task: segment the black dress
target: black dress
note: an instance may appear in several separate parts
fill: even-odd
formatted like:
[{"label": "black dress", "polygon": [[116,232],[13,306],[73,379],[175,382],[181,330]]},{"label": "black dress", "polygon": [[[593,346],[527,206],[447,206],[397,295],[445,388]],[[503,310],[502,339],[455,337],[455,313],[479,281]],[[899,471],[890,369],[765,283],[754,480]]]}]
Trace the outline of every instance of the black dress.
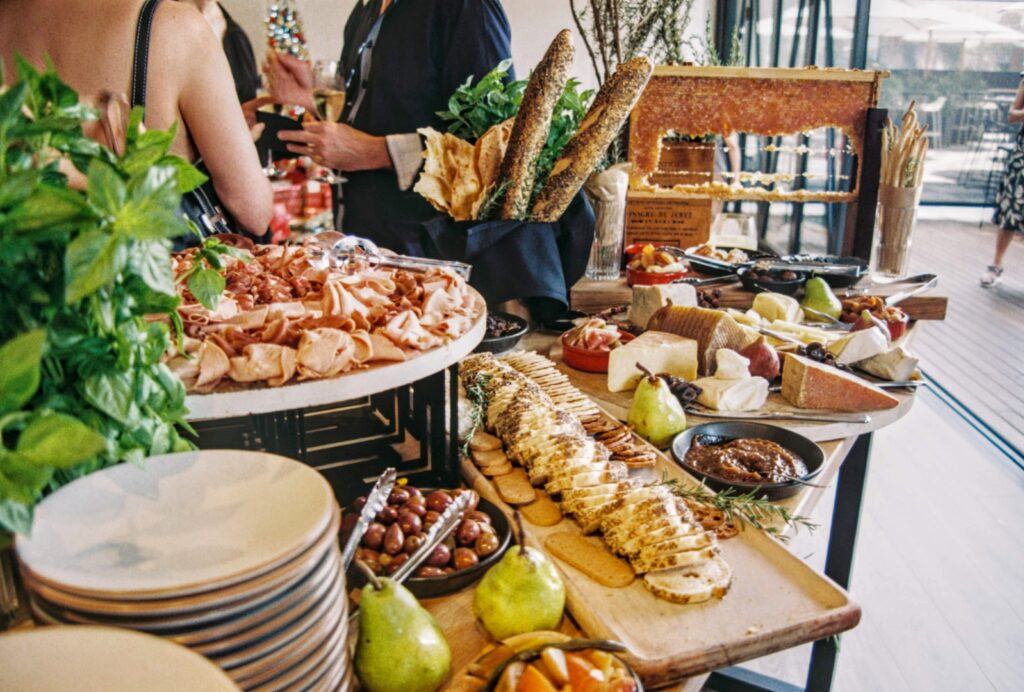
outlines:
[{"label": "black dress", "polygon": [[226,30],[223,38],[222,45],[230,67],[235,84],[236,91],[240,104],[255,98],[259,88],[260,80],[253,49],[248,37],[243,29],[230,15],[224,7],[220,5],[226,24]]},{"label": "black dress", "polygon": [[[499,0],[396,0],[385,18],[372,53],[372,63],[365,96],[352,125],[359,130],[378,136],[413,132],[428,125],[443,132],[445,126],[436,113],[445,109],[451,94],[470,76],[477,80],[511,55],[509,24]],[[394,170],[346,172],[347,183],[343,187],[344,210],[343,231],[372,239],[381,245],[411,255],[423,255],[421,241],[422,223],[437,214],[418,193],[400,190]],[[349,74],[359,61],[359,50],[379,13],[381,0],[371,0],[365,4],[358,0],[345,26],[344,45],[340,61],[343,76]]]},{"label": "black dress", "polygon": [[1024,127],[1017,135],[1015,146],[1007,162],[1003,179],[996,196],[996,210],[993,222],[1001,229],[1024,233]]}]

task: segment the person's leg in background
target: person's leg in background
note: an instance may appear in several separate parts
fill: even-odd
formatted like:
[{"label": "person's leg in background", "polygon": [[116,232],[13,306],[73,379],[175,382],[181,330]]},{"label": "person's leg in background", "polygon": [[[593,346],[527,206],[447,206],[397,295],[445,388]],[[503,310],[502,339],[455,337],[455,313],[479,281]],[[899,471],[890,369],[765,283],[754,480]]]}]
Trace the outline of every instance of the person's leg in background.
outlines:
[{"label": "person's leg in background", "polygon": [[981,278],[981,285],[986,288],[993,287],[1001,281],[1003,272],[1003,260],[1005,253],[1013,238],[1015,231],[1000,228],[997,235],[995,255],[993,264],[989,266]]}]

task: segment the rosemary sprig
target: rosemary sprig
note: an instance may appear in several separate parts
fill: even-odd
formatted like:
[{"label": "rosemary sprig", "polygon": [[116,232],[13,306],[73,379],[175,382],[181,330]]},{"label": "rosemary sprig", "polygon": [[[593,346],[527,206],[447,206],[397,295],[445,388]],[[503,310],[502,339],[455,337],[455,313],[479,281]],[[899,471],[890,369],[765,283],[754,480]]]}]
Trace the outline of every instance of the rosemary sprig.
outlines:
[{"label": "rosemary sprig", "polygon": [[487,391],[487,386],[492,376],[487,373],[477,372],[466,386],[467,397],[473,406],[471,417],[472,421],[460,451],[463,456],[470,456],[469,444],[476,431],[482,427],[489,400],[489,395]]},{"label": "rosemary sprig", "polygon": [[698,486],[685,486],[676,479],[668,479],[667,483],[677,495],[685,499],[710,506],[724,513],[728,521],[738,522],[742,525],[749,524],[786,542],[790,539],[780,531],[777,522],[794,527],[797,531],[802,527],[813,532],[819,526],[806,517],[792,514],[786,507],[775,504],[763,497],[756,497],[755,492],[739,493],[732,489],[727,489],[717,493],[712,492],[702,483]]}]

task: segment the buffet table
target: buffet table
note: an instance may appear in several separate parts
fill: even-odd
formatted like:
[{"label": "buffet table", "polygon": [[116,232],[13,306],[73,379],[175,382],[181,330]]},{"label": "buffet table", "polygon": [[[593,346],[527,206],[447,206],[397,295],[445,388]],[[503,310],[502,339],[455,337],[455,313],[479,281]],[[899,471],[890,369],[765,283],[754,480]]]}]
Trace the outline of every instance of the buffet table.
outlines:
[{"label": "buffet table", "polygon": [[[825,464],[815,483],[824,486],[836,485],[836,490],[824,574],[839,587],[845,590],[849,587],[873,432],[848,432],[842,437],[818,442],[825,454]],[[735,666],[743,661],[793,646],[784,643],[759,652],[731,657],[727,645],[716,642],[698,659],[674,662],[651,688],[663,689],[698,690],[707,682],[717,689],[792,689],[793,686]],[[428,600],[424,604],[434,614],[452,644],[454,658],[452,671],[457,671],[469,664],[487,642],[487,637],[472,615],[472,588],[447,597]],[[805,688],[817,690],[831,688],[839,647],[838,636],[827,636],[815,639]],[[809,516],[823,496],[825,488],[807,486],[791,497],[778,502],[795,515]],[[603,632],[591,632],[579,624],[592,618],[586,611],[566,616],[562,628],[567,632],[584,636],[605,636]],[[555,335],[534,334],[522,346],[551,354],[557,360],[558,350]],[[593,389],[594,376],[558,364],[574,385],[586,392]],[[885,421],[886,425],[895,422],[909,411],[913,403],[912,393]],[[482,479],[468,460],[463,460],[463,475],[468,479]],[[859,619],[859,607],[854,619],[841,629],[850,629]],[[779,526],[783,536],[794,533],[790,526]],[[685,676],[672,674],[672,670],[694,671]],[[481,489],[480,484],[470,482],[472,486]],[[945,298],[940,302],[944,313]]]}]

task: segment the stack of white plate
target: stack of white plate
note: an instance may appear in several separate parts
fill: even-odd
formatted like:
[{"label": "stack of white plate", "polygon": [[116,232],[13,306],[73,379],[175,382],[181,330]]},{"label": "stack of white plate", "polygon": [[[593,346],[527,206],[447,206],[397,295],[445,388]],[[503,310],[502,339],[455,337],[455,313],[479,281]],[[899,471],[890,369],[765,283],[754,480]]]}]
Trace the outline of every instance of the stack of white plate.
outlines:
[{"label": "stack of white plate", "polygon": [[352,677],[347,647],[347,600],[337,541],[340,513],[330,487],[318,472],[296,461],[263,453],[214,450],[149,458],[142,469],[128,464],[106,469],[77,480],[45,499],[37,508],[31,538],[19,538],[16,547],[36,620],[43,624],[111,625],[141,630],[189,647],[217,664],[244,689],[345,689]]}]

